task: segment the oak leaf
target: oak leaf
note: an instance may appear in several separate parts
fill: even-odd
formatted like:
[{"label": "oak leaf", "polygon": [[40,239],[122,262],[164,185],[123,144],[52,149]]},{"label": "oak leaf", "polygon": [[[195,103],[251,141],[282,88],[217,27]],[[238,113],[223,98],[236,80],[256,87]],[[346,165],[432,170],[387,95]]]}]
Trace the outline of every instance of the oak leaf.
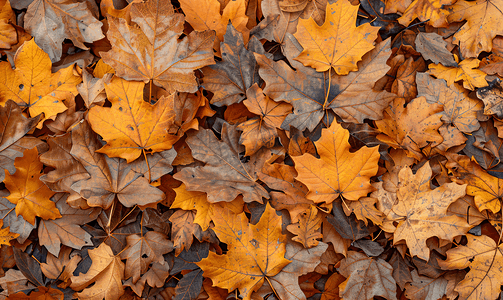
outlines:
[{"label": "oak leaf", "polygon": [[436,236],[442,239],[452,241],[455,236],[466,234],[470,228],[465,219],[460,217],[446,214],[448,206],[455,201],[465,195],[466,185],[461,185],[454,183],[445,183],[433,190],[430,187],[430,181],[432,172],[429,161],[414,174],[409,167],[403,167],[399,174],[399,185],[397,193],[398,202],[393,205],[394,221],[399,222],[394,234],[394,244],[404,239],[412,256],[416,255],[420,258],[428,261],[430,256],[430,252],[426,244],[426,240],[431,237]]},{"label": "oak leaf", "polygon": [[349,251],[347,257],[341,261],[339,272],[347,279],[339,285],[339,294],[342,299],[362,299],[369,300],[374,298],[374,296],[381,296],[387,299],[396,300],[396,284],[395,280],[392,276],[393,269],[389,263],[380,258],[370,258],[361,253],[353,251]]},{"label": "oak leaf", "polygon": [[86,3],[73,0],[35,0],[30,4],[24,17],[25,27],[30,34],[35,37],[37,43],[50,57],[52,62],[56,62],[60,60],[62,53],[62,45],[65,38],[71,39],[74,45],[85,50],[90,49],[83,43],[92,43],[103,38],[104,36],[101,30],[102,24],[93,14]]},{"label": "oak leaf", "polygon": [[281,219],[267,202],[266,208],[259,221],[256,225],[250,224],[244,212],[240,214],[235,214],[227,208],[215,209],[212,215],[212,219],[215,225],[213,229],[220,241],[227,244],[229,250],[225,255],[220,255],[210,252],[208,257],[196,263],[204,272],[205,276],[211,278],[215,286],[225,288],[230,292],[237,288],[246,300],[250,300],[252,292],[258,290],[262,285],[265,279],[277,275],[291,261],[285,258],[285,243],[286,237],[281,232]]},{"label": "oak leaf", "polygon": [[292,157],[295,163],[295,167],[299,175],[295,178],[304,183],[310,189],[307,198],[317,203],[324,202],[331,203],[340,195],[345,199],[356,201],[374,190],[370,183],[370,177],[376,175],[378,167],[379,153],[377,147],[370,148],[364,147],[353,153],[349,152],[350,145],[347,141],[349,137],[348,131],[342,128],[335,120],[330,127],[326,129],[322,129],[322,137],[315,143],[320,159],[316,158],[310,154],[304,154],[301,156]]},{"label": "oak leaf", "polygon": [[319,26],[313,18],[305,19],[300,19],[295,36],[304,49],[296,59],[306,65],[314,68],[319,72],[327,71],[333,68],[338,75],[347,75],[350,71],[354,71],[358,70],[357,62],[361,60],[363,55],[374,48],[373,42],[377,37],[378,27],[373,27],[368,23],[355,27],[358,6],[353,6],[348,0],[340,0],[332,4],[327,4],[325,22],[322,26]]},{"label": "oak leaf", "polygon": [[113,46],[111,50],[101,54],[104,61],[116,70],[116,75],[125,79],[147,82],[151,81],[156,85],[164,88],[169,92],[179,91],[186,92],[197,92],[197,85],[194,70],[214,63],[212,48],[215,35],[212,31],[198,32],[194,31],[179,40],[183,30],[184,16],[179,13],[175,13],[171,3],[161,0],[152,0],[142,3],[133,3],[131,7],[131,20],[137,24],[130,25],[123,19],[109,17],[109,29],[107,36]]},{"label": "oak leaf", "polygon": [[112,157],[120,157],[126,159],[129,164],[145,152],[159,152],[173,147],[169,142],[167,129],[173,122],[174,117],[173,106],[173,94],[168,97],[162,96],[153,106],[143,100],[143,93],[144,83],[124,80],[115,76],[105,87],[109,101],[112,102],[112,107],[105,107],[95,106],[90,109],[88,119],[94,131],[101,135],[107,144],[98,151]]},{"label": "oak leaf", "polygon": [[479,65],[480,61],[474,58],[467,58],[459,63],[458,66],[452,67],[446,67],[440,64],[430,64],[429,67],[428,73],[440,79],[445,79],[449,86],[453,85],[453,83],[458,81],[463,80],[463,86],[467,89],[474,90],[477,86],[478,88],[487,86],[488,84],[485,78],[486,73],[477,69]]},{"label": "oak leaf", "polygon": [[[92,260],[92,264],[88,271],[84,274],[80,273],[76,276],[71,276],[71,288],[78,291],[84,289],[83,291],[77,294],[79,299],[92,300],[102,300],[100,299],[111,300],[118,299],[124,292],[124,288],[122,284],[122,280],[124,277],[124,271],[125,267],[119,256],[114,255],[111,248],[103,242],[99,247],[88,251],[89,256]],[[91,283],[94,283],[93,287],[87,288]]]},{"label": "oak leaf", "polygon": [[465,246],[459,246],[453,249],[447,250],[447,259],[444,261],[439,261],[439,265],[444,269],[461,269],[470,268],[470,270],[464,279],[456,285],[455,291],[459,293],[459,300],[474,299],[496,299],[500,292],[499,286],[503,283],[502,279],[503,275],[501,268],[499,268],[503,262],[503,245],[497,245],[494,240],[485,235],[480,236],[466,235],[468,241]]},{"label": "oak leaf", "polygon": [[457,1],[454,5],[447,7],[450,13],[447,18],[449,23],[458,22],[465,20],[467,21],[454,35],[454,43],[460,45],[460,50],[463,57],[468,58],[476,57],[483,51],[490,52],[492,48],[492,40],[498,35],[503,35],[503,12],[500,7],[503,7],[503,1],[499,0],[487,0],[467,1]]},{"label": "oak leaf", "polygon": [[43,167],[42,163],[38,160],[38,152],[35,147],[34,149],[25,150],[22,157],[16,158],[15,162],[16,172],[12,175],[6,173],[4,184],[11,194],[6,198],[11,202],[16,204],[16,215],[22,215],[30,224],[34,225],[36,215],[46,220],[60,218],[62,217],[58,209],[50,199],[55,193],[52,191],[39,179],[41,175],[40,172]]},{"label": "oak leaf", "polygon": [[[57,114],[62,112],[67,109],[63,101],[67,99],[72,98],[78,93],[76,85],[81,82],[81,78],[73,73],[73,65],[62,69],[53,74],[51,70],[51,62],[48,55],[38,47],[33,39],[23,44],[18,50],[14,58],[15,70],[12,69],[11,65],[7,62],[0,62],[0,104],[4,105],[7,100],[11,99],[21,106],[27,107],[29,112],[30,116],[35,117],[43,112],[45,118],[40,121],[48,119],[54,120]],[[42,123],[38,123],[40,129]]]}]

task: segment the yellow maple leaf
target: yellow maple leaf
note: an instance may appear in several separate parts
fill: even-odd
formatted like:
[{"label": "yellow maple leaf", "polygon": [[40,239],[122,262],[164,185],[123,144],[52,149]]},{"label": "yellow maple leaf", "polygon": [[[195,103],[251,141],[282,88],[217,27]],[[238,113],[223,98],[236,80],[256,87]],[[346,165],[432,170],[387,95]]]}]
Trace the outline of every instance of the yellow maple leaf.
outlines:
[{"label": "yellow maple leaf", "polygon": [[467,89],[473,90],[477,87],[484,87],[488,85],[488,84],[485,78],[486,73],[480,70],[476,69],[479,65],[480,61],[474,58],[468,58],[459,63],[457,67],[447,67],[440,64],[430,64],[428,73],[438,78],[446,80],[448,86],[452,85],[458,81],[463,80],[463,86]]},{"label": "yellow maple leaf", "polygon": [[285,258],[285,244],[286,236],[281,233],[282,222],[281,217],[277,215],[275,210],[267,203],[264,212],[256,225],[250,224],[245,213],[235,214],[226,207],[217,207],[212,214],[212,219],[215,225],[213,229],[220,241],[227,244],[229,250],[225,255],[220,255],[210,252],[208,257],[196,263],[204,272],[205,277],[211,278],[214,285],[226,289],[230,292],[237,288],[245,300],[250,300],[252,292],[258,290],[262,285],[266,277],[273,277],[291,262]]},{"label": "yellow maple leaf", "polygon": [[314,68],[319,72],[323,72],[333,68],[338,75],[345,75],[352,71],[358,71],[357,62],[360,61],[363,55],[374,48],[373,42],[377,37],[379,27],[374,27],[367,23],[356,28],[355,23],[359,6],[354,6],[347,0],[338,0],[337,2],[327,5],[325,23],[319,27],[313,18],[305,19],[300,19],[295,36],[304,49],[296,59],[306,65]]},{"label": "yellow maple leaf", "polygon": [[18,233],[14,233],[10,232],[10,226],[5,227],[7,228],[2,228],[3,226],[3,219],[0,219],[0,245],[9,245],[10,247],[10,240],[16,239],[19,235]]},{"label": "yellow maple leaf", "polygon": [[106,154],[111,157],[122,157],[129,163],[141,156],[142,151],[157,152],[170,149],[175,141],[170,140],[167,130],[173,121],[174,115],[172,107],[173,103],[173,95],[166,97],[162,96],[154,106],[143,100],[143,93],[144,83],[125,80],[115,76],[105,87],[108,98],[113,107],[106,107],[94,106],[89,111],[89,121],[94,131],[101,135],[107,144],[97,151]]},{"label": "yellow maple leaf", "polygon": [[73,97],[78,94],[76,86],[83,80],[78,76],[74,75],[73,65],[64,68],[53,74],[51,70],[52,65],[48,55],[36,45],[33,39],[21,45],[16,54],[14,59],[15,67],[14,71],[8,62],[0,62],[0,105],[4,105],[8,100],[12,100],[21,106],[27,107],[29,112],[30,116],[34,117],[44,112],[44,119],[41,120],[37,128],[41,128],[43,121],[50,119],[54,120],[57,114],[68,109],[62,101]]}]

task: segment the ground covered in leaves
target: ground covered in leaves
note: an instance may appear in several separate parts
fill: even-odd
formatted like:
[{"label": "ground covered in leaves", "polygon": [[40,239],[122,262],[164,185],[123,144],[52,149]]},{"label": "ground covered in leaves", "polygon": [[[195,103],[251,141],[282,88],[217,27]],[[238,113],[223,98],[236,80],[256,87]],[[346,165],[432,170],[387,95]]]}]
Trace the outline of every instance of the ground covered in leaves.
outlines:
[{"label": "ground covered in leaves", "polygon": [[145,298],[158,300],[233,299],[301,300],[362,299],[500,299],[503,276],[502,212],[503,184],[503,0],[180,0],[13,0],[0,0],[0,287],[0,299],[112,300]]}]

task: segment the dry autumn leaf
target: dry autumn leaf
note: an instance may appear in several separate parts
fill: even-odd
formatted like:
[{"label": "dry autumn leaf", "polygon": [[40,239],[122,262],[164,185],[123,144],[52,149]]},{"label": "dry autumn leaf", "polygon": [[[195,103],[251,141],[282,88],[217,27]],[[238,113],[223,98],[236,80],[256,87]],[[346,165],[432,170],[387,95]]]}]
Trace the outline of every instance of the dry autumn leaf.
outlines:
[{"label": "dry autumn leaf", "polygon": [[235,214],[227,208],[216,208],[212,214],[212,219],[215,224],[213,229],[218,237],[229,246],[229,251],[223,255],[218,255],[213,252],[206,258],[196,264],[212,279],[213,285],[226,289],[230,292],[238,288],[245,300],[250,300],[252,291],[258,290],[262,285],[267,277],[275,276],[292,261],[285,258],[285,237],[281,232],[281,219],[273,208],[268,204],[257,225],[249,224],[245,213]]},{"label": "dry autumn leaf", "polygon": [[179,40],[183,30],[183,15],[175,12],[170,2],[159,0],[153,0],[142,3],[133,3],[131,7],[131,19],[136,25],[129,25],[124,19],[109,17],[109,29],[107,36],[112,45],[112,50],[102,54],[103,60],[113,68],[118,76],[128,80],[142,81],[146,83],[151,82],[171,92],[176,91],[193,92],[197,91],[197,83],[193,70],[215,63],[211,51],[214,39],[214,33],[210,31],[198,32],[193,32]]},{"label": "dry autumn leaf", "polygon": [[355,24],[358,7],[352,5],[348,0],[339,0],[332,4],[327,4],[325,22],[322,26],[318,26],[314,19],[310,18],[306,20],[300,19],[297,27],[297,31],[294,35],[304,49],[296,59],[305,65],[315,68],[319,73],[333,69],[339,75],[346,75],[351,71],[358,71],[357,62],[361,60],[363,55],[374,48],[374,40],[376,39],[378,28],[372,27],[369,23],[356,27]]},{"label": "dry autumn leaf", "polygon": [[330,128],[323,129],[321,139],[315,143],[320,159],[315,157],[310,154],[303,154],[302,156],[292,157],[295,163],[295,167],[298,173],[296,179],[304,183],[310,189],[306,197],[317,203],[323,202],[330,203],[334,201],[339,195],[348,200],[356,200],[372,191],[373,187],[370,184],[370,177],[376,175],[378,167],[377,164],[379,156],[377,147],[371,148],[364,147],[353,153],[349,153],[349,143],[347,142],[349,135],[348,131],[342,128],[338,123],[334,121]]}]

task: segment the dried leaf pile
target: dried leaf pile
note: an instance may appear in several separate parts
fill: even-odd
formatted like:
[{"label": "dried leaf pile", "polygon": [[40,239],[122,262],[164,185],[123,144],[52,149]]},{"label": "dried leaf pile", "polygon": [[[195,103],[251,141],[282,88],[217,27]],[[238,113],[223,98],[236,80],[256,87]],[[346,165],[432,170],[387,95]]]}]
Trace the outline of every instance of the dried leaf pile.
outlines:
[{"label": "dried leaf pile", "polygon": [[503,0],[177,0],[0,0],[0,299],[91,300],[145,299],[166,300],[279,299],[283,300],[382,299],[399,300],[500,299],[503,282],[503,233],[502,216],[503,180]]}]

